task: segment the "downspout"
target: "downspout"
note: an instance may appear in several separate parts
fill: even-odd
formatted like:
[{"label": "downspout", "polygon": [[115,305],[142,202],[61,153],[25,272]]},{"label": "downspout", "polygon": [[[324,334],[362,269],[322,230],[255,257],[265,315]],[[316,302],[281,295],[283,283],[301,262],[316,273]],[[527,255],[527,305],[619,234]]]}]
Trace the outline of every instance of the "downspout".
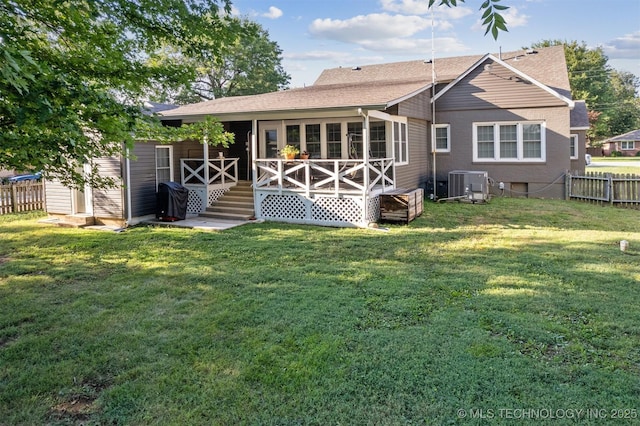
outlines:
[{"label": "downspout", "polygon": [[436,82],[435,59],[435,55],[434,12],[432,6],[431,11],[432,40],[432,55],[431,59],[432,77],[432,95],[431,99],[432,109],[431,132],[432,165],[432,172],[433,174],[432,179],[433,185],[432,200],[436,200],[436,146],[435,135],[436,107],[434,99],[436,95]]},{"label": "downspout", "polygon": [[130,171],[131,167],[130,160],[130,151],[127,146],[125,154],[125,163],[126,195],[127,216],[126,218],[127,222],[126,222],[125,226],[128,226],[132,221],[132,207],[131,184],[131,175]]}]

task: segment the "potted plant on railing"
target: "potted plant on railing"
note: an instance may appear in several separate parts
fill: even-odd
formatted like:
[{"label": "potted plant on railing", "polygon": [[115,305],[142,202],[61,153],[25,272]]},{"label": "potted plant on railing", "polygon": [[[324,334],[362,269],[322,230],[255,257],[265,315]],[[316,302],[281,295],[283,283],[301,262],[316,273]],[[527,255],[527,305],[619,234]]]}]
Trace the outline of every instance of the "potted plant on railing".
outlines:
[{"label": "potted plant on railing", "polygon": [[296,146],[292,145],[285,145],[281,150],[280,152],[283,157],[288,160],[290,160],[294,159],[296,155],[300,152],[298,148]]},{"label": "potted plant on railing", "polygon": [[309,159],[309,153],[305,150],[301,152],[300,153],[300,159],[305,160]]}]

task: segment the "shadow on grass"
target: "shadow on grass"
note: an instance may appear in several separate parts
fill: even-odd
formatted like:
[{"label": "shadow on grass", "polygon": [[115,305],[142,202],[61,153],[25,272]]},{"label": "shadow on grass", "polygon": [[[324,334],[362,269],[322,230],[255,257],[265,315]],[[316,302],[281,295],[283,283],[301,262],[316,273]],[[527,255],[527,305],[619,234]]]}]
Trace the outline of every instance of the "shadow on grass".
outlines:
[{"label": "shadow on grass", "polygon": [[68,406],[75,400],[87,403],[81,420],[102,423],[209,423],[458,423],[457,409],[487,408],[603,406],[608,400],[629,407],[638,399],[640,271],[635,257],[622,254],[606,234],[579,238],[574,231],[588,229],[602,231],[597,224],[561,225],[570,219],[554,219],[560,226],[532,212],[499,212],[489,205],[431,211],[408,226],[392,226],[389,232],[268,224],[257,224],[213,234],[179,229],[134,228],[120,234],[19,225],[23,229],[3,228],[0,269],[0,353],[1,377],[0,416],[16,423],[78,421]]}]

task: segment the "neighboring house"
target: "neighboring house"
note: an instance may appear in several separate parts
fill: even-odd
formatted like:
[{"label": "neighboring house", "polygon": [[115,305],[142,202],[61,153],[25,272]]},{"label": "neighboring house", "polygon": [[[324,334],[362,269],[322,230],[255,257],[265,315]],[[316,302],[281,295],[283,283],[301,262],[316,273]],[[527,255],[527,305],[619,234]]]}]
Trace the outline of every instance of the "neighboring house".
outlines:
[{"label": "neighboring house", "polygon": [[640,151],[640,129],[617,136],[613,137],[604,141],[603,146],[604,155],[611,155],[612,152],[621,152],[625,156],[636,156]]},{"label": "neighboring house", "polygon": [[[496,184],[495,193],[556,198],[564,198],[564,173],[568,170],[584,170],[586,119],[586,105],[571,100],[563,46],[555,46],[534,51],[435,59],[435,71],[429,60],[324,70],[313,86],[258,95],[223,98],[161,111],[161,119],[168,125],[187,124],[214,115],[236,136],[236,143],[220,155],[219,150],[193,141],[160,146],[151,142],[135,144],[135,160],[105,159],[100,164],[106,172],[122,178],[123,187],[112,191],[92,191],[92,214],[99,222],[110,216],[129,224],[154,213],[155,191],[158,181],[175,180],[190,188],[189,211],[201,212],[243,179],[251,182],[255,218],[301,223],[365,226],[379,217],[379,195],[394,188],[435,187],[436,182],[446,182],[451,170],[483,170]],[[283,160],[277,152],[289,143],[309,152],[310,160]]]}]

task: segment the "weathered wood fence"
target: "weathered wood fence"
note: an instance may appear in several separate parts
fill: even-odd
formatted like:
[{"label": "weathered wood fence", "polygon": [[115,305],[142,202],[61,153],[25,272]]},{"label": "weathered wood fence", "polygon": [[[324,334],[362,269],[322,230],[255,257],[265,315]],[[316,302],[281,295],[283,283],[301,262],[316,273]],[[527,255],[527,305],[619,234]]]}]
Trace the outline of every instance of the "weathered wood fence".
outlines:
[{"label": "weathered wood fence", "polygon": [[13,213],[44,209],[44,185],[42,181],[24,181],[11,184],[0,185],[0,214]]},{"label": "weathered wood fence", "polygon": [[566,180],[568,198],[582,201],[602,204],[607,203],[632,208],[640,209],[640,175],[630,174],[597,173],[589,172],[581,175],[576,172],[568,172]]}]

